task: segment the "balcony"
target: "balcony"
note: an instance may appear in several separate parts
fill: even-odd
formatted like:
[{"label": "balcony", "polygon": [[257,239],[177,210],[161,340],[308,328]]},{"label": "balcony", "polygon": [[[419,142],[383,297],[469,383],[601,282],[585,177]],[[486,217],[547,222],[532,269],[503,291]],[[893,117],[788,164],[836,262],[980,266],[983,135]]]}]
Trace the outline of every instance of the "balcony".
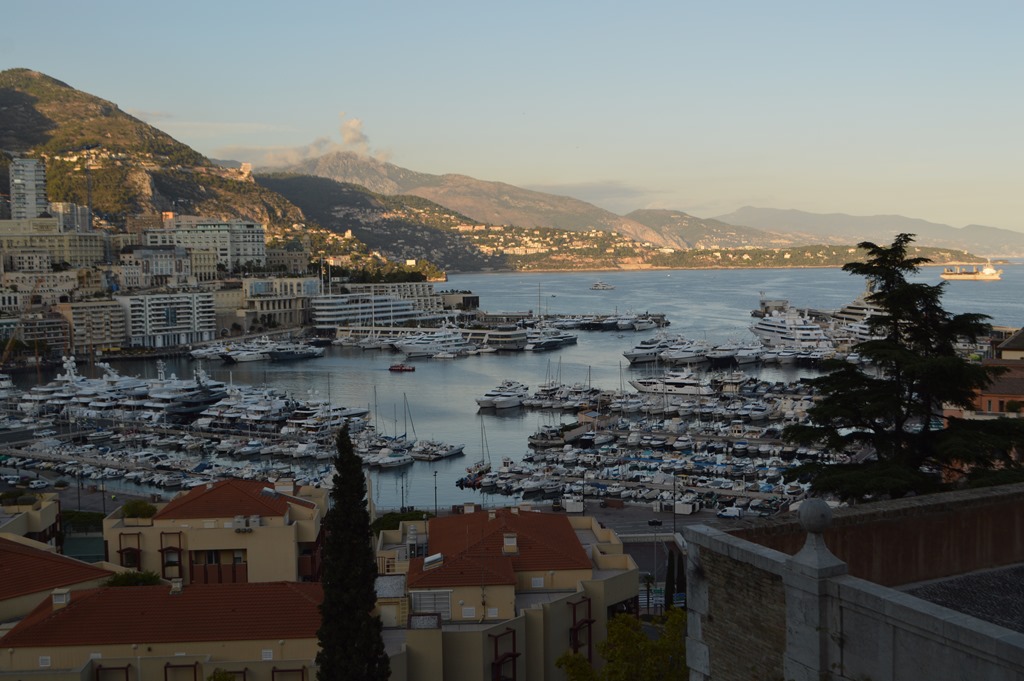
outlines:
[{"label": "balcony", "polygon": [[192,563],[190,567],[190,582],[194,584],[211,584],[248,583],[248,574],[247,563],[206,564]]}]

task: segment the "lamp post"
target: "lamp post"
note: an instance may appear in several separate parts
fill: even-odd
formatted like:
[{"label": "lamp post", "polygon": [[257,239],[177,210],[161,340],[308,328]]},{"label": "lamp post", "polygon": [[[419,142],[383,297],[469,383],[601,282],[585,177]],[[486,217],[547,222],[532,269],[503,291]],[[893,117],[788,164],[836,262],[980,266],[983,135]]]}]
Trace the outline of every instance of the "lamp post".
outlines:
[{"label": "lamp post", "polygon": [[433,473],[434,481],[434,516],[437,517],[438,513],[437,490],[437,473],[436,469]]},{"label": "lamp post", "polygon": [[676,504],[676,487],[677,477],[674,472],[672,477],[673,481],[673,490],[671,508],[672,517],[673,539],[675,542],[676,526],[676,514],[675,510]]}]

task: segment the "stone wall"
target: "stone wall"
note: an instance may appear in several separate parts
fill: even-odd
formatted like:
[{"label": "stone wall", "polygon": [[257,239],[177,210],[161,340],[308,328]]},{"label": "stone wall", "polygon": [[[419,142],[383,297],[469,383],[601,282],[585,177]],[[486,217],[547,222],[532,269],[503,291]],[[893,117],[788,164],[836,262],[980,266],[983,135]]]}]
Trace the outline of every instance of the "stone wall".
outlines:
[{"label": "stone wall", "polygon": [[[902,679],[956,680],[969,679],[1019,680],[1024,669],[1024,635],[847,574],[847,566],[826,547],[831,515],[823,503],[816,499],[801,510],[800,530],[807,540],[793,556],[706,526],[689,526],[682,529],[688,545],[687,572],[688,615],[687,654],[691,681],[823,681],[898,681]],[[908,512],[909,528],[927,527],[927,518],[918,512]],[[894,538],[899,512],[887,517]],[[985,516],[985,503],[966,515]],[[872,512],[886,518],[884,503],[877,505]],[[857,528],[847,525],[847,537]],[[788,533],[778,532],[769,536],[786,537]],[[979,556],[988,551],[978,546]],[[976,541],[989,541],[986,534]]]},{"label": "stone wall", "polygon": [[716,650],[734,649],[743,651],[743,655],[718,655],[711,659],[711,677],[717,679],[769,679],[782,677],[781,661],[785,646],[785,600],[781,577],[725,555],[710,553],[703,554],[702,564],[708,583],[708,614],[701,623],[704,639],[709,647]]}]

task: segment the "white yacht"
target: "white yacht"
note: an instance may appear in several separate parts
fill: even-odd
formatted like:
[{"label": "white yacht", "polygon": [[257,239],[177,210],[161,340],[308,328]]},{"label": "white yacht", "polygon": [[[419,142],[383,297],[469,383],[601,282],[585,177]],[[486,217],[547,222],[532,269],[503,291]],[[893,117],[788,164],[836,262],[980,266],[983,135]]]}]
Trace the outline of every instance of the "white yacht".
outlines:
[{"label": "white yacht", "polygon": [[750,331],[760,338],[764,344],[771,346],[780,345],[816,345],[820,342],[829,340],[823,327],[792,307],[783,312],[775,311],[760,318],[750,327]]},{"label": "white yacht", "polygon": [[467,341],[460,330],[452,326],[444,326],[436,331],[411,339],[403,340],[395,344],[400,351],[410,358],[419,357],[431,357],[443,352],[449,352],[457,354],[475,349],[475,346]]},{"label": "white yacht", "polygon": [[686,370],[668,372],[659,376],[654,376],[632,379],[628,382],[639,392],[660,394],[709,395],[715,394],[715,390],[707,380],[701,378],[691,371]]}]

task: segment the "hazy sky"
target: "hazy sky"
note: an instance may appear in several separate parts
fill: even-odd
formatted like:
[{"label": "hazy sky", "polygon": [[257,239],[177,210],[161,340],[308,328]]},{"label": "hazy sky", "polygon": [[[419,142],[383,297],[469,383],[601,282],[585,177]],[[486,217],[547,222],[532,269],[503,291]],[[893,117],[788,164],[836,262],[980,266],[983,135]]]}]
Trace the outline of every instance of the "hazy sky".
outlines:
[{"label": "hazy sky", "polygon": [[0,68],[29,67],[110,101],[211,157],[250,160],[295,158],[336,148],[360,150],[414,171],[461,174],[578,197],[621,214],[637,208],[673,208],[708,218],[748,205],[861,215],[898,214],[960,226],[975,223],[1024,231],[1024,43],[1024,2],[895,2],[641,1],[400,2],[179,0],[167,3],[36,0],[4,3],[0,15]]}]

